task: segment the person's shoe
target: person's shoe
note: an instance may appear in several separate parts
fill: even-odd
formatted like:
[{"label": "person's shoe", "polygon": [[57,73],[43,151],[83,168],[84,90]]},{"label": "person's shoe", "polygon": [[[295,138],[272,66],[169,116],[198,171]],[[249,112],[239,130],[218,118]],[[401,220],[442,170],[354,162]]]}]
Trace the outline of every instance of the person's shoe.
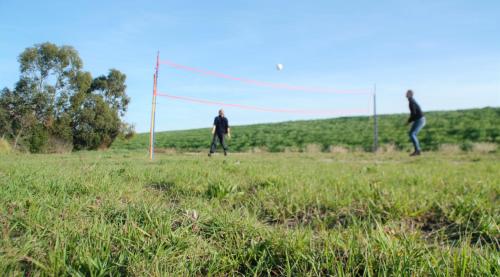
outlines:
[{"label": "person's shoe", "polygon": [[227,152],[225,150],[224,152],[224,156],[227,156]]},{"label": "person's shoe", "polygon": [[412,156],[417,156],[421,155],[421,151],[417,150],[411,154],[409,155]]},{"label": "person's shoe", "polygon": [[212,155],[212,153],[208,153],[208,157],[211,157]]}]

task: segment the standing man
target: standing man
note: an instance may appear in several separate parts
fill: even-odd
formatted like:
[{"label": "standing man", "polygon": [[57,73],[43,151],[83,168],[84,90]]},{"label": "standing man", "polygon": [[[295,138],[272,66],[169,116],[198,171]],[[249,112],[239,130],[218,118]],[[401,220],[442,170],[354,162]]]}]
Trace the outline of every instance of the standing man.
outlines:
[{"label": "standing man", "polygon": [[227,134],[229,139],[230,137],[231,139],[230,128],[228,123],[228,119],[225,117],[223,109],[220,109],[218,112],[219,116],[215,117],[212,130],[212,134],[213,136],[210,151],[208,155],[210,157],[216,150],[216,139],[218,139],[223,148],[225,157],[227,154],[227,147],[225,141],[225,135]]},{"label": "standing man", "polygon": [[421,150],[419,142],[417,136],[420,131],[426,124],[426,120],[422,111],[420,107],[414,99],[413,96],[414,94],[412,90],[407,90],[406,96],[409,102],[410,116],[407,123],[409,124],[413,122],[413,123],[409,132],[409,135],[412,142],[415,150],[410,156],[417,156],[421,154]]}]

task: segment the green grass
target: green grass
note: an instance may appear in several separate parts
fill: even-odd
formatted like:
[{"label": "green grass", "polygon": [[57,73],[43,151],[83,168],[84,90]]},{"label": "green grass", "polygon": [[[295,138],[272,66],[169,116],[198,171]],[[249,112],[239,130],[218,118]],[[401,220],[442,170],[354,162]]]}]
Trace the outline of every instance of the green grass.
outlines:
[{"label": "green grass", "polygon": [[499,238],[500,208],[500,157],[498,153],[482,154],[472,153],[452,154],[427,153],[422,157],[412,159],[401,153],[375,155],[366,153],[326,154],[235,154],[225,158],[219,155],[210,159],[204,155],[157,155],[155,162],[149,162],[144,152],[111,151],[107,152],[81,152],[64,155],[2,155],[0,161],[0,271],[8,276],[25,274],[58,276],[67,274],[84,276],[149,275],[255,275],[322,276],[326,275],[449,276],[498,276],[500,272]]},{"label": "green grass", "polygon": [[[373,144],[373,119],[366,117],[347,117],[342,118],[288,122],[271,124],[262,124],[243,126],[232,126],[233,138],[230,142],[230,150],[240,152],[260,148],[272,152],[282,152],[286,150],[299,151],[304,151],[309,145],[314,144],[321,150],[327,152],[331,146],[372,150]],[[419,135],[423,150],[437,150],[442,144],[458,144],[466,148],[473,143],[482,142],[500,144],[500,108],[493,108],[473,109],[457,111],[431,112],[426,113],[427,124]],[[202,149],[207,150],[211,140],[210,131],[211,118],[207,118],[207,128],[183,131],[160,132],[156,133],[156,148],[174,148],[179,150],[196,151]],[[379,121],[379,140],[381,144],[391,144],[400,150],[409,149],[411,145],[408,135],[409,126],[404,125],[409,115],[398,114],[400,115],[381,115]],[[149,148],[149,133],[137,134],[132,140],[118,140],[113,143],[112,148],[135,150]],[[229,114],[230,123],[232,119]]]}]

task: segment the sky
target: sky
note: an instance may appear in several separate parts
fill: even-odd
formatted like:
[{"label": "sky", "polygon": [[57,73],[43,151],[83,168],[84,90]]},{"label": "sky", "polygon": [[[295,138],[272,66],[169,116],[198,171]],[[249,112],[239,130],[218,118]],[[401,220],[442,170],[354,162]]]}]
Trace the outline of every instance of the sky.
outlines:
[{"label": "sky", "polygon": [[[449,110],[493,106],[500,106],[500,1],[427,0],[387,1],[297,1],[293,0],[253,1],[30,1],[0,0],[0,87],[13,88],[19,77],[18,55],[27,47],[46,42],[75,47],[84,63],[84,70],[91,72],[94,77],[108,73],[109,69],[116,68],[127,75],[127,93],[132,100],[124,120],[135,125],[137,132],[148,132],[150,124],[153,78],[157,50],[161,59],[188,66],[205,69],[247,79],[305,87],[341,89],[362,89],[372,93],[376,85],[378,113],[408,113],[408,105],[403,93],[411,88],[423,110]],[[336,115],[367,115],[373,112],[372,94],[330,94],[266,87],[182,71],[161,63],[159,71],[158,90],[169,94],[218,102],[277,109],[324,110],[334,111]],[[158,97],[156,131],[210,127],[220,105],[208,105]],[[232,125],[332,117],[332,115],[319,113],[296,114],[255,111],[226,106],[226,114]],[[285,65],[282,71],[275,70],[277,62]]]}]

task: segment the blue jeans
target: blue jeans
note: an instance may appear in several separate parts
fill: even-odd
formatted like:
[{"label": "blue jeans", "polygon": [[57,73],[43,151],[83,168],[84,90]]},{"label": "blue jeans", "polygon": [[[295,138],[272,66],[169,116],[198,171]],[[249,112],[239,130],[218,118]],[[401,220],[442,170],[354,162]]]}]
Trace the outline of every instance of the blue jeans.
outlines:
[{"label": "blue jeans", "polygon": [[425,117],[423,117],[419,119],[415,121],[414,121],[411,127],[409,134],[411,140],[414,146],[416,152],[421,150],[420,145],[418,140],[417,135],[424,126],[425,126],[426,122]]}]

